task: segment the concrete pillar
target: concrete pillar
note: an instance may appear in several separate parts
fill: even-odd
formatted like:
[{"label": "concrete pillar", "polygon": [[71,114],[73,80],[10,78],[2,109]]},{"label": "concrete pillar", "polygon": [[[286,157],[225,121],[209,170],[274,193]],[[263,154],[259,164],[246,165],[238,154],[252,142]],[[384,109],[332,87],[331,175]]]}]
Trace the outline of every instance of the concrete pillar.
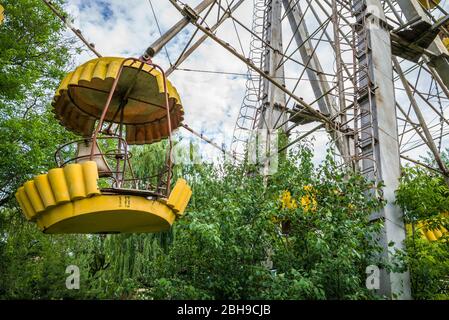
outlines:
[{"label": "concrete pillar", "polygon": [[[266,47],[264,54],[264,63],[263,68],[266,74],[274,78],[280,83],[285,85],[284,72],[284,66],[278,67],[282,60],[283,47],[282,40],[282,25],[281,21],[282,15],[282,4],[281,0],[269,0],[265,14],[265,28],[266,28],[264,40],[269,43],[272,48]],[[285,93],[266,79],[263,79],[262,101],[263,105],[262,115],[259,119],[259,128],[272,130],[287,120],[287,113],[282,111],[286,106],[286,100]]]},{"label": "concrete pillar", "polygon": [[[404,248],[405,230],[403,219],[403,214],[400,209],[395,203],[395,192],[398,188],[400,175],[400,158],[393,75],[390,34],[388,30],[382,5],[380,0],[353,0],[353,5],[358,27],[358,49],[357,56],[360,64],[366,64],[369,78],[360,79],[360,85],[367,85],[366,90],[359,97],[360,109],[364,111],[367,118],[362,120],[362,140],[374,134],[373,143],[364,143],[361,148],[366,155],[371,153],[375,161],[364,160],[362,164],[362,170],[369,179],[376,178],[384,183],[383,196],[387,203],[384,209],[372,215],[371,219],[384,221],[384,228],[378,239],[384,248],[383,257],[390,260],[393,252]],[[411,299],[410,282],[409,273],[390,273],[385,270],[381,270],[380,287],[379,293],[395,299]],[[368,125],[372,120],[372,128]],[[390,242],[395,244],[389,248]],[[375,166],[372,171],[370,166]]]}]

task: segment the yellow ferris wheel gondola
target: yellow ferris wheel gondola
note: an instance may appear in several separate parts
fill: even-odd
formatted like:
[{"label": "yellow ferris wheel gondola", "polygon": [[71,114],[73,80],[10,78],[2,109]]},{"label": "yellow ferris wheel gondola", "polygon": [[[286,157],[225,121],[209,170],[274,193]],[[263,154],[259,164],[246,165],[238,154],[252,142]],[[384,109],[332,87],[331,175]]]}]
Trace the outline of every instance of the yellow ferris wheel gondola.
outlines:
[{"label": "yellow ferris wheel gondola", "polygon": [[[126,139],[129,144],[149,144],[169,136],[166,112],[166,98],[164,84],[168,87],[166,89],[170,111],[171,128],[178,128],[183,119],[183,111],[178,92],[157,68],[150,64],[133,59],[103,57],[91,60],[80,66],[66,76],[57,91],[52,103],[54,112],[63,126],[72,131],[85,137],[91,136],[96,121],[101,119],[103,111],[107,110],[102,121],[122,123],[126,126]],[[114,92],[107,109],[104,107],[110,92]]]},{"label": "yellow ferris wheel gondola", "polygon": [[[55,115],[62,125],[84,138],[61,146],[55,154],[58,167],[27,182],[17,191],[16,197],[27,219],[34,222],[44,233],[111,233],[156,232],[169,229],[175,220],[183,215],[192,193],[185,179],[179,179],[172,190],[171,132],[180,126],[183,116],[183,111],[179,95],[160,67],[150,62],[132,58],[121,58],[105,57],[86,62],[65,77],[55,95],[52,104]],[[149,144],[165,138],[169,139],[166,163],[160,171],[143,179],[135,179],[128,144]],[[107,145],[108,151],[101,151]]]},{"label": "yellow ferris wheel gondola", "polygon": [[4,18],[4,9],[2,5],[0,3],[0,26],[3,22]]},{"label": "yellow ferris wheel gondola", "polygon": [[[442,238],[447,239],[448,230],[442,225],[435,226],[431,227],[431,224],[429,220],[420,220],[414,225],[410,223],[406,225],[406,230],[408,234],[413,234],[414,228],[420,235],[422,239],[425,239],[431,242],[439,240]],[[449,213],[447,212],[443,212],[440,217],[448,217]]]}]

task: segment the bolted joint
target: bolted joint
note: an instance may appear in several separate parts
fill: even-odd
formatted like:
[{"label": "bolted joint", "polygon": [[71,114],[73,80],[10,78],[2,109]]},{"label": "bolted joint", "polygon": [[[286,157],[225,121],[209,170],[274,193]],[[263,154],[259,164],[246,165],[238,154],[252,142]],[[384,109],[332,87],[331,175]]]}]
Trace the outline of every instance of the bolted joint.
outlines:
[{"label": "bolted joint", "polygon": [[196,11],[189,6],[187,5],[185,5],[182,11],[182,14],[191,21],[197,21],[199,18],[199,16]]},{"label": "bolted joint", "polygon": [[152,58],[155,54],[155,50],[151,47],[150,46],[140,58],[139,56],[139,60],[146,63],[152,63]]}]

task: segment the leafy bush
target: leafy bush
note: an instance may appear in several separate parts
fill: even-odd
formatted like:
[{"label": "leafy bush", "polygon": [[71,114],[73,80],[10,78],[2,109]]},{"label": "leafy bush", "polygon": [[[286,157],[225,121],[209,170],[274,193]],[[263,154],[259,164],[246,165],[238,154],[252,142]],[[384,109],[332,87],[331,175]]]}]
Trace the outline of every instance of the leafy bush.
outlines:
[{"label": "leafy bush", "polygon": [[404,254],[404,258],[408,265],[411,273],[412,294],[415,299],[449,299],[449,234],[447,233],[441,238],[436,241],[430,241],[423,237],[419,229],[423,221],[429,230],[442,227],[449,229],[449,215],[445,214],[449,211],[449,189],[441,176],[424,169],[416,167],[405,168],[397,194],[397,201],[403,210],[406,221],[410,226],[406,242],[407,250]]},{"label": "leafy bush", "polygon": [[[252,170],[246,166],[234,166],[227,164],[217,167],[207,165],[184,168],[183,174],[192,185],[193,195],[186,214],[173,228],[173,239],[166,251],[152,252],[141,275],[142,283],[148,290],[144,296],[150,298],[195,299],[199,298],[218,299],[356,299],[373,297],[365,288],[365,267],[378,262],[374,258],[380,249],[370,236],[379,230],[380,224],[368,224],[369,213],[382,207],[382,201],[367,196],[365,191],[369,189],[369,183],[359,176],[350,175],[340,170],[330,157],[319,167],[313,166],[311,149],[302,148],[298,155],[281,162],[279,171],[271,177],[266,185],[262,176],[249,174]],[[282,209],[280,197],[285,189],[300,203],[303,196],[313,196],[317,204],[312,211],[308,205]],[[290,225],[288,235],[281,234],[286,221]],[[272,262],[274,270],[269,270],[265,265],[268,256]]]}]

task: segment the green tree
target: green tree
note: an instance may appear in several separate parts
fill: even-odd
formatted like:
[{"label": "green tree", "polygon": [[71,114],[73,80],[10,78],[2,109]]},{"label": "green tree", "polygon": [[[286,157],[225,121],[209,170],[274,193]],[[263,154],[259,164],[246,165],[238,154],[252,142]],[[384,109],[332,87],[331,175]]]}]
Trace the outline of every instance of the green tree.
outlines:
[{"label": "green tree", "polygon": [[[88,283],[85,272],[88,268],[88,264],[91,258],[90,242],[84,235],[72,236],[61,235],[56,236],[42,234],[33,224],[23,222],[22,218],[15,211],[2,208],[0,218],[8,223],[2,223],[0,244],[1,248],[0,299],[66,299],[87,297],[85,284]],[[81,290],[67,290],[65,284],[67,275],[65,271],[68,265],[78,265],[81,269]]]},{"label": "green tree", "polygon": [[[282,161],[278,173],[270,178],[267,189],[261,176],[248,174],[252,169],[245,165],[237,166],[226,164],[220,166],[206,165],[194,165],[181,168],[183,176],[188,179],[193,191],[193,195],[185,216],[174,224],[172,244],[164,249],[152,235],[109,236],[106,241],[111,254],[113,273],[103,275],[111,281],[111,274],[119,275],[118,286],[122,287],[121,293],[114,293],[119,298],[124,292],[134,297],[131,292],[139,288],[140,297],[148,299],[359,299],[375,297],[365,288],[365,266],[379,263],[375,258],[380,249],[369,235],[379,231],[380,225],[367,223],[369,214],[383,205],[381,200],[365,196],[370,184],[358,175],[352,175],[346,180],[347,173],[339,170],[330,157],[319,167],[313,166],[311,149],[302,148],[296,157],[291,156]],[[300,205],[295,208],[282,208],[280,197],[285,189],[300,203],[303,197],[314,197],[316,204],[315,208]],[[270,271],[263,265],[270,253],[275,270]],[[288,221],[290,225],[287,236],[282,234],[281,221]]]},{"label": "green tree", "polygon": [[[51,97],[69,66],[74,45],[73,39],[63,36],[65,27],[48,9],[41,0],[3,0],[5,19],[0,28],[0,223],[0,298],[53,298],[76,297],[76,293],[65,290],[65,267],[74,262],[82,266],[82,260],[90,255],[78,255],[83,246],[84,237],[59,237],[44,235],[32,224],[26,223],[14,199],[14,194],[20,185],[33,176],[54,166],[54,152],[57,146],[71,136],[54,119],[50,110]],[[64,1],[52,1],[59,7]]]},{"label": "green tree", "polygon": [[402,254],[409,267],[411,274],[412,294],[415,299],[449,299],[449,234],[447,233],[441,238],[436,241],[429,241],[421,235],[423,226],[420,222],[424,222],[430,230],[443,227],[449,230],[449,189],[445,183],[443,177],[437,173],[418,167],[409,167],[404,168],[400,186],[397,192],[397,200],[404,212],[405,220],[409,225],[406,243],[407,250]]},{"label": "green tree", "polygon": [[[20,184],[31,176],[54,165],[53,155],[57,145],[64,141],[69,136],[53,117],[50,111],[49,102],[58,85],[61,78],[65,73],[71,61],[70,53],[73,48],[73,40],[63,36],[64,26],[48,9],[40,0],[6,0],[1,2],[5,9],[5,21],[0,27],[0,134],[1,138],[0,143],[0,206],[6,205],[13,197],[15,191]],[[60,5],[63,1],[54,1],[56,5]]]}]

